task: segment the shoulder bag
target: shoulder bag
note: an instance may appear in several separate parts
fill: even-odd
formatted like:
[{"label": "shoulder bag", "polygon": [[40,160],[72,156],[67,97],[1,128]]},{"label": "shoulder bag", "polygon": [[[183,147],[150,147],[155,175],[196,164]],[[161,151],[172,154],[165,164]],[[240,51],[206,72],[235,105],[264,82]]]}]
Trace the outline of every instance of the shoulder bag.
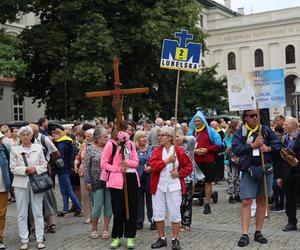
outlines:
[{"label": "shoulder bag", "polygon": [[[45,172],[39,175],[29,175],[30,182],[33,193],[36,194],[48,191],[50,189],[53,187],[53,183],[52,179],[49,175],[48,172]],[[26,167],[28,167],[28,163],[24,153],[22,153],[22,157]]]}]

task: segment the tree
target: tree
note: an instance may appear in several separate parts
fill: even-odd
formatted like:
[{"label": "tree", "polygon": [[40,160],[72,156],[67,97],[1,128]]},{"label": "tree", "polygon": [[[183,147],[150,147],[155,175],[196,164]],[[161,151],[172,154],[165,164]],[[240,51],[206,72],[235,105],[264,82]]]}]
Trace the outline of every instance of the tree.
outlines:
[{"label": "tree", "polygon": [[0,75],[3,77],[8,77],[23,76],[25,72],[26,68],[26,64],[25,63],[21,58],[21,50],[19,49],[21,45],[21,43],[20,39],[14,36],[7,34],[2,31],[0,31]]},{"label": "tree", "polygon": [[227,98],[227,93],[226,78],[224,77],[216,78],[216,69],[217,65],[214,66],[210,68],[206,67],[202,69],[200,74],[195,74],[193,75],[189,74],[184,76],[182,80],[182,86],[180,90],[180,94],[185,101],[180,103],[179,108],[179,117],[187,116],[188,117],[192,116],[195,112],[196,108],[200,108],[206,112],[213,108],[217,111],[218,114],[227,109],[228,105]]},{"label": "tree", "polygon": [[[69,114],[76,118],[82,115],[89,119],[97,115],[103,115],[113,117],[110,98],[87,99],[84,95],[85,91],[98,90],[104,90],[113,88],[112,58],[119,55],[121,61],[120,70],[121,82],[125,88],[145,86],[152,88],[153,84],[158,84],[159,90],[146,95],[129,96],[124,98],[124,111],[126,116],[130,109],[134,111],[135,119],[143,113],[152,118],[154,117],[155,111],[159,111],[163,117],[168,118],[174,114],[175,99],[176,71],[159,69],[162,42],[164,38],[173,38],[174,33],[184,28],[194,35],[193,41],[203,43],[206,36],[197,26],[199,11],[199,5],[191,0],[63,0],[27,1],[16,0],[13,6],[10,0],[0,4],[0,7],[7,7],[8,13],[5,17],[13,20],[13,11],[32,11],[40,16],[40,23],[32,28],[23,30],[21,37],[24,42],[23,49],[23,58],[28,64],[28,69],[24,77],[17,80],[16,90],[19,94],[31,97],[47,104],[46,114],[51,117],[61,118],[64,114],[64,82],[67,82],[68,104]],[[61,67],[61,57],[68,57],[68,64],[65,68]],[[186,110],[195,104],[186,104]],[[195,75],[190,78],[196,79]]]}]

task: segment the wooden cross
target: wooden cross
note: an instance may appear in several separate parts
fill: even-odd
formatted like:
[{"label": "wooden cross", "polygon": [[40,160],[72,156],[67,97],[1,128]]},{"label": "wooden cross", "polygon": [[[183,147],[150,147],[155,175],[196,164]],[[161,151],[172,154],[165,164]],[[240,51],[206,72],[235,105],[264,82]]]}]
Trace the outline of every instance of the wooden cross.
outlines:
[{"label": "wooden cross", "polygon": [[102,91],[88,92],[86,93],[86,97],[98,97],[109,96],[113,96],[113,98],[112,105],[115,111],[116,115],[116,124],[117,128],[120,132],[121,128],[121,127],[123,108],[123,96],[126,95],[134,94],[149,93],[149,89],[148,87],[138,88],[125,89],[121,89],[121,86],[119,74],[119,59],[115,58],[113,62],[114,64],[114,82],[115,88],[114,90]]},{"label": "wooden cross", "polygon": [[[113,96],[113,98],[112,105],[115,110],[116,114],[116,126],[118,131],[121,131],[122,116],[123,108],[123,95],[135,94],[144,93],[149,93],[149,87],[139,88],[125,89],[121,89],[121,86],[119,74],[119,59],[115,58],[113,64],[114,62],[114,82],[115,88],[114,90],[104,91],[88,92],[86,93],[86,97],[94,97]],[[128,194],[126,178],[126,174],[124,173],[123,172],[124,190],[125,207],[126,213],[126,219],[129,220],[129,209]],[[122,155],[122,159],[124,160],[124,155]]]}]

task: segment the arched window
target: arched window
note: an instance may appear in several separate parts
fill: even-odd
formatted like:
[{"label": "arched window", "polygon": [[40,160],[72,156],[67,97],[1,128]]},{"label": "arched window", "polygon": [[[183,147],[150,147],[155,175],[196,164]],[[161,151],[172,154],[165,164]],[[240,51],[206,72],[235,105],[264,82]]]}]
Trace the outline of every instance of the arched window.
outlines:
[{"label": "arched window", "polygon": [[286,64],[290,64],[295,63],[295,47],[292,45],[288,45],[287,47],[286,45],[285,52],[286,60]]},{"label": "arched window", "polygon": [[255,67],[263,67],[264,65],[263,51],[261,49],[257,49],[255,52],[254,57],[255,55]]},{"label": "arched window", "polygon": [[228,70],[235,70],[236,68],[236,59],[235,54],[234,52],[230,52],[228,55],[227,62],[228,60]]}]

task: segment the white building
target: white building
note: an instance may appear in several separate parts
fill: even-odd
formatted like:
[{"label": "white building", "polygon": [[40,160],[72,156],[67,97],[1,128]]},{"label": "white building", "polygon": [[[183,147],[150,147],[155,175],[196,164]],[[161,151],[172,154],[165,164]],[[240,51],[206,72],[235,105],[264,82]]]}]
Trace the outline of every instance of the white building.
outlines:
[{"label": "white building", "polygon": [[[38,107],[38,103],[32,104],[32,99],[26,97],[22,99],[15,95],[13,90],[14,78],[4,78],[0,76],[0,123],[7,123],[25,121],[35,121],[44,116],[45,106]],[[21,15],[15,23],[0,24],[0,29],[4,29],[8,34],[15,35],[19,34],[25,27],[35,25],[39,20],[32,14],[28,14],[26,15]]]},{"label": "white building", "polygon": [[207,44],[209,51],[204,58],[205,64],[211,66],[217,63],[219,64],[218,71],[218,75],[226,75],[230,72],[248,72],[258,70],[262,70],[280,68],[284,69],[286,90],[286,96],[287,106],[281,110],[270,110],[271,117],[276,114],[295,115],[297,109],[295,105],[296,101],[293,94],[296,90],[295,84],[299,83],[296,92],[300,91],[300,77],[300,37],[300,7],[290,8],[248,15],[244,15],[242,7],[235,13],[230,8],[231,0],[225,0],[225,6],[217,3],[211,0],[198,0],[202,7],[200,15],[200,25],[204,31],[209,33]]}]

